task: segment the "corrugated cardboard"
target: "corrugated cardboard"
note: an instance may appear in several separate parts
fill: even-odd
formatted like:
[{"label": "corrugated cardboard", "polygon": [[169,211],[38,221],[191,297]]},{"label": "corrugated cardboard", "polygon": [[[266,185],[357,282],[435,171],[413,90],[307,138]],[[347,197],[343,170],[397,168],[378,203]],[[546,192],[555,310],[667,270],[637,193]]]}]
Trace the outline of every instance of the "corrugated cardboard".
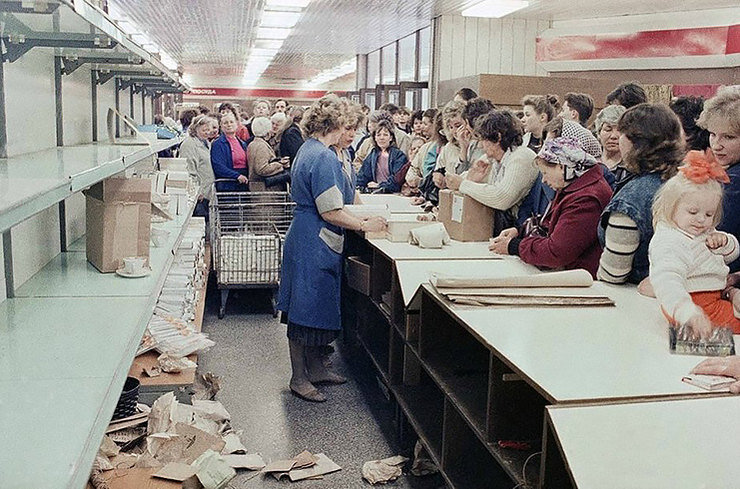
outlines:
[{"label": "corrugated cardboard", "polygon": [[407,242],[409,239],[410,230],[430,224],[428,221],[419,221],[416,214],[397,214],[392,216],[387,222],[388,223],[386,236],[389,241],[394,242]]},{"label": "corrugated cardboard", "polygon": [[162,171],[187,171],[187,158],[158,158],[159,168]]},{"label": "corrugated cardboard", "polygon": [[494,210],[478,202],[472,197],[446,189],[439,192],[439,219],[445,226],[451,238],[458,241],[486,241],[492,237]]},{"label": "corrugated cardboard", "polygon": [[133,256],[149,258],[149,249],[151,214],[151,180],[135,178],[130,179],[110,178],[86,190],[86,251],[88,261],[100,271],[107,274],[123,267],[123,258]]}]

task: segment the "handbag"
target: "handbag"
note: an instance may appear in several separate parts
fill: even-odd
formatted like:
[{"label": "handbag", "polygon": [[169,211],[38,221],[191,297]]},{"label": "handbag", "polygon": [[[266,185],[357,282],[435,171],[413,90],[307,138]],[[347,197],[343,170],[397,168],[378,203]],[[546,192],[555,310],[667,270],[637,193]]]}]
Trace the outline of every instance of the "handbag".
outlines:
[{"label": "handbag", "polygon": [[291,175],[290,170],[283,170],[275,175],[268,176],[263,178],[264,182],[267,187],[271,187],[291,183]]}]

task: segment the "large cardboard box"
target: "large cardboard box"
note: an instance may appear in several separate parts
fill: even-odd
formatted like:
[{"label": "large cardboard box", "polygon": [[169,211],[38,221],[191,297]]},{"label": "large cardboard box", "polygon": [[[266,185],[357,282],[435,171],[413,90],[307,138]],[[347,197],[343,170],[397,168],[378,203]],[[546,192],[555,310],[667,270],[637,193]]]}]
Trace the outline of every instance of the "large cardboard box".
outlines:
[{"label": "large cardboard box", "polygon": [[493,228],[494,210],[480,203],[471,197],[460,193],[447,189],[439,191],[439,219],[445,226],[451,238],[458,241],[486,241],[493,236]]},{"label": "large cardboard box", "polygon": [[123,258],[133,256],[149,258],[149,248],[151,217],[151,180],[140,178],[109,178],[85,191],[86,199],[86,251],[88,261],[100,271],[106,273],[115,271],[123,266]]}]

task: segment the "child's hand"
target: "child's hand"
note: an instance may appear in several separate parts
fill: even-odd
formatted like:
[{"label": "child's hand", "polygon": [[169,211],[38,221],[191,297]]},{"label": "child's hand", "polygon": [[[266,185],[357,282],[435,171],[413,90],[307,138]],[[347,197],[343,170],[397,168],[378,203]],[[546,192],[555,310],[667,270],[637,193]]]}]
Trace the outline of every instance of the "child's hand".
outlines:
[{"label": "child's hand", "polygon": [[695,337],[702,338],[709,338],[711,334],[712,330],[712,324],[708,317],[702,312],[695,315],[691,317],[687,323],[687,325],[691,327]]},{"label": "child's hand", "polygon": [[711,250],[718,249],[728,244],[728,238],[726,234],[718,232],[713,232],[708,235],[706,239],[706,246]]}]

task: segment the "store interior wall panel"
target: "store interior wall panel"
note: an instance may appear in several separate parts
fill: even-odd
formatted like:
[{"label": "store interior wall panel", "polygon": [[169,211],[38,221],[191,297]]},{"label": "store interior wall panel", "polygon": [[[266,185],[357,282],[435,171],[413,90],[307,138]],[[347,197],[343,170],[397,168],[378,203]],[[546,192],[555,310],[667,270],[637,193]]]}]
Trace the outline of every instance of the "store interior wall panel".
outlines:
[{"label": "store interior wall panel", "polygon": [[[14,284],[17,289],[55,257],[60,253],[59,215],[57,206],[53,206],[20,223],[11,230],[11,236],[13,248],[13,262]],[[34,244],[29,247],[29,243]]]},{"label": "store interior wall panel", "polygon": [[66,223],[66,234],[68,246],[75,241],[83,236],[86,231],[86,200],[83,193],[78,192],[65,199]]},{"label": "store interior wall panel", "polygon": [[[133,119],[137,124],[141,124],[142,118],[141,96],[140,93],[135,93],[133,98],[134,102],[134,108]],[[130,96],[128,90],[127,92],[127,97]],[[127,103],[129,103],[128,98],[127,99]]]},{"label": "store interior wall panel", "polygon": [[97,123],[98,129],[98,141],[104,141],[108,140],[107,127],[107,113],[109,108],[115,108],[115,82],[110,80],[104,84],[98,86],[97,94],[98,98],[98,105],[97,109],[98,113],[98,119]]},{"label": "store interior wall panel", "polygon": [[13,63],[6,63],[4,67],[6,113],[8,137],[8,157],[50,148],[56,145],[55,95],[54,84],[53,56],[50,50],[34,48]]},{"label": "store interior wall panel", "polygon": [[89,65],[83,65],[69,75],[63,75],[62,82],[62,95],[64,142],[65,146],[84,144],[92,142],[92,120],[91,116],[92,106],[90,87],[90,70]]},{"label": "store interior wall panel", "polygon": [[549,22],[532,19],[490,19],[445,15],[440,18],[440,52],[439,81],[448,80],[481,73],[534,75],[539,72],[535,62],[536,37],[549,26]]},{"label": "store interior wall panel", "polygon": [[612,70],[557,72],[554,76],[566,78],[579,78],[606,79],[615,80],[615,86],[620,82],[616,80],[632,80],[647,84],[691,85],[714,84],[731,85],[740,84],[740,67],[732,68],[712,68],[671,70],[667,69],[655,70]]}]

